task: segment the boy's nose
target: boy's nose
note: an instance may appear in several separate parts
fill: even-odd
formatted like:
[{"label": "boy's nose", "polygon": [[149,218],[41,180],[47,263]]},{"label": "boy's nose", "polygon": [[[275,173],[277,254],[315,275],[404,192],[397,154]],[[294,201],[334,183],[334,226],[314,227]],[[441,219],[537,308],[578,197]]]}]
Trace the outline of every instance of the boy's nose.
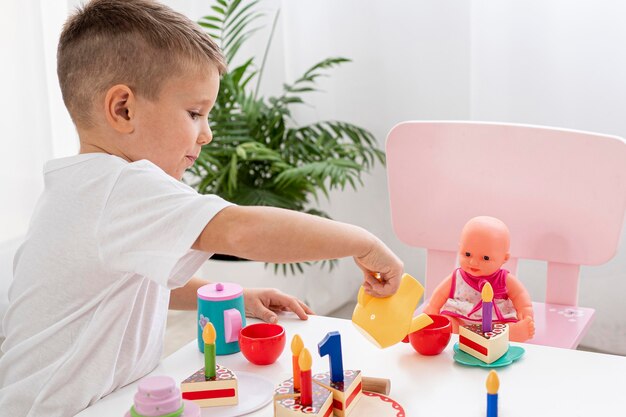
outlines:
[{"label": "boy's nose", "polygon": [[207,124],[206,128],[201,131],[198,137],[197,142],[198,144],[203,145],[210,143],[212,140],[213,135],[211,130],[207,122]]}]

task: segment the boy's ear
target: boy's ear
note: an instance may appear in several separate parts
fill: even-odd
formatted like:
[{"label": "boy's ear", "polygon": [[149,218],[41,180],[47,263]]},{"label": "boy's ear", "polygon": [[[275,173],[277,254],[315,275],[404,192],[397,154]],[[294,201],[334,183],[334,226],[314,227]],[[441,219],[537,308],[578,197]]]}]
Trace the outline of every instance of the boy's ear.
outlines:
[{"label": "boy's ear", "polygon": [[510,254],[508,251],[505,255],[504,260],[506,263],[510,258]]},{"label": "boy's ear", "polygon": [[134,94],[128,85],[119,84],[110,88],[105,95],[105,117],[108,124],[117,131],[121,133],[132,133],[134,130],[134,121],[136,101]]}]

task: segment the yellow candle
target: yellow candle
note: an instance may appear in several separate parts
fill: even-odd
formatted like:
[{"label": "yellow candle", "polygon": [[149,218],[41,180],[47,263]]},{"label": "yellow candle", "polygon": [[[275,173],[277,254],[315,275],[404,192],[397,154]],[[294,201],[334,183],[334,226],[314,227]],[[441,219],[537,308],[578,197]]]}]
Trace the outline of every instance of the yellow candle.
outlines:
[{"label": "yellow candle", "polygon": [[498,417],[498,399],[499,379],[495,370],[489,371],[488,377],[486,381],[487,395],[487,417]]}]

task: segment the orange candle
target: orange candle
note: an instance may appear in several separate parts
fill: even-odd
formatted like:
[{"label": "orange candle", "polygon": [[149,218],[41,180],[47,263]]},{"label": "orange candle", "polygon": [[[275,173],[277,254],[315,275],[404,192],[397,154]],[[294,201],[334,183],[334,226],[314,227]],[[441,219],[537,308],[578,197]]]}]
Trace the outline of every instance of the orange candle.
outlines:
[{"label": "orange candle", "polygon": [[294,391],[300,391],[300,377],[299,356],[304,346],[303,342],[300,336],[297,333],[292,339],[291,345],[292,355],[293,378],[294,382]]},{"label": "orange candle", "polygon": [[312,359],[310,353],[305,347],[299,355],[300,378],[301,382],[300,393],[300,404],[303,406],[310,406],[312,403],[312,380],[311,371]]}]

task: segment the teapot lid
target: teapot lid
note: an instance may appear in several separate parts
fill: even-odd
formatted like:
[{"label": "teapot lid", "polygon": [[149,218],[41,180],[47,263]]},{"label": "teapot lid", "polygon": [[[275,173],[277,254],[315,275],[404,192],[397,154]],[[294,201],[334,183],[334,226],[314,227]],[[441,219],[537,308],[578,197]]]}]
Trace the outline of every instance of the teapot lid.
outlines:
[{"label": "teapot lid", "polygon": [[217,283],[209,283],[197,289],[197,294],[200,299],[212,301],[223,301],[237,298],[243,294],[243,288],[239,284],[233,283],[225,283],[219,282]]}]

